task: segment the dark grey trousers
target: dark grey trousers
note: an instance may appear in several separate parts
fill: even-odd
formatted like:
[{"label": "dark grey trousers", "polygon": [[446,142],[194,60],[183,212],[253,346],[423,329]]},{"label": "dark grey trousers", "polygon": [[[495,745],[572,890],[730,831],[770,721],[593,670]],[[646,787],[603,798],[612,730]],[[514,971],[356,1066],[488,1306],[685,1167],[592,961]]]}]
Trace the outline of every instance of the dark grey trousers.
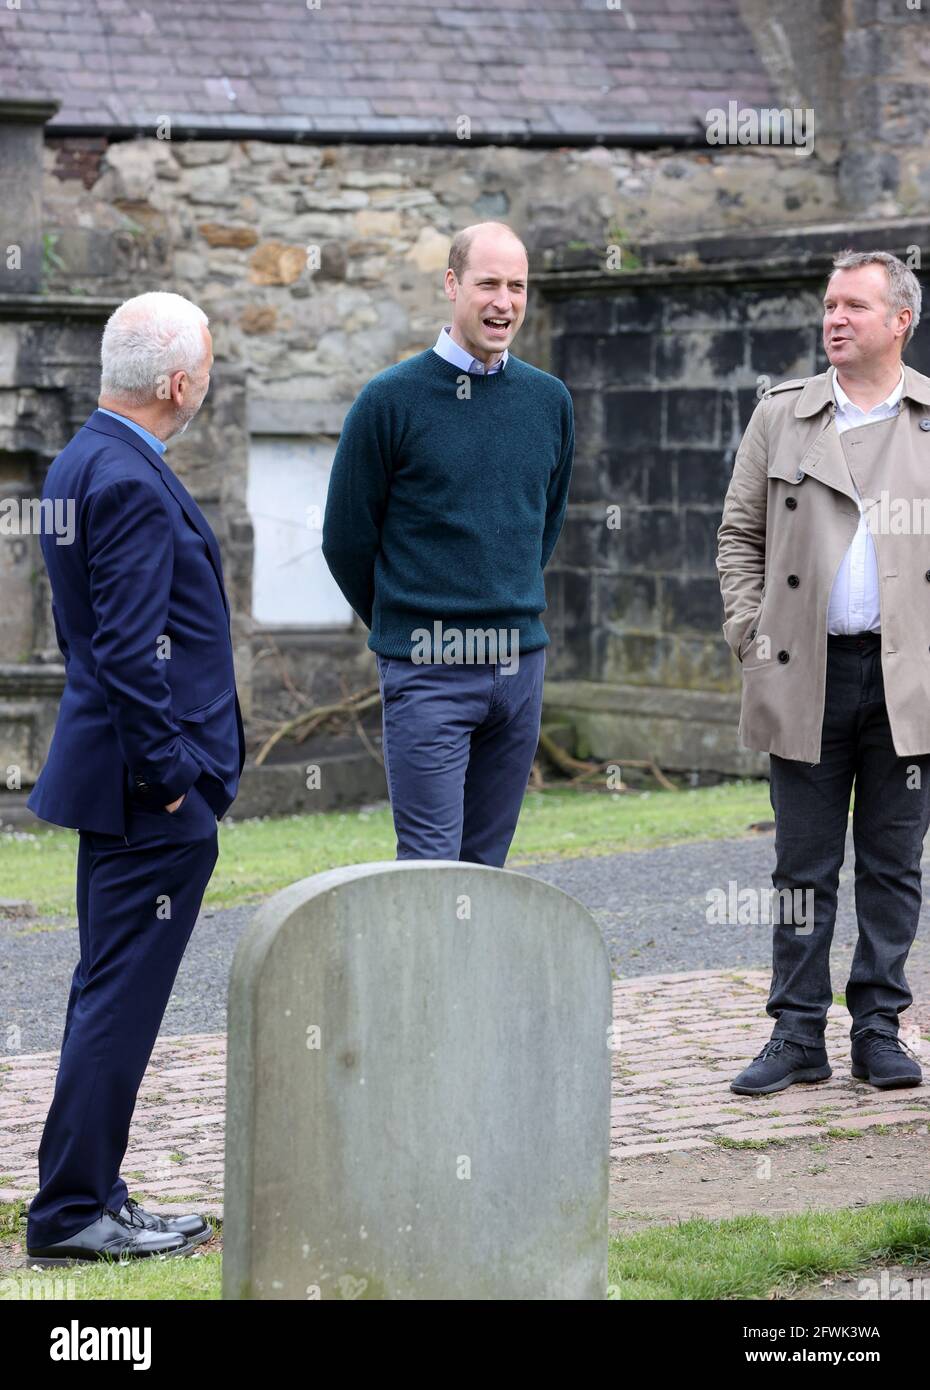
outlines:
[{"label": "dark grey trousers", "polygon": [[821,1044],[832,993],[828,963],[836,913],[839,873],[844,857],[851,790],[855,781],[853,836],[855,852],[855,900],[859,934],[846,991],[846,1004],[852,1016],[851,1036],[869,1026],[897,1035],[899,1014],[913,1003],[903,969],[918,926],[921,903],[921,853],[930,818],[930,756],[898,757],[894,750],[884,697],[879,634],[828,637],[825,705],[820,763],[814,765],[770,755],[770,794],[776,822],[774,888],[812,890],[813,924],[791,921],[781,893],[774,898],[773,979],[766,1011],[777,1021],[772,1034],[808,1044]]}]

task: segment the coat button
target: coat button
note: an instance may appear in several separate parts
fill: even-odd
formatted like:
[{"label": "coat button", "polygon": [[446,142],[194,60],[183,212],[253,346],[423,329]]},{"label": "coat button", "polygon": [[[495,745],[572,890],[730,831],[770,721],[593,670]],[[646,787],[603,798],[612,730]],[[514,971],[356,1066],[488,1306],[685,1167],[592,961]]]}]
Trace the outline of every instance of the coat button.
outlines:
[{"label": "coat button", "polygon": [[787,508],[792,510],[796,509],[797,505],[797,500],[793,497],[787,497],[785,500],[785,504]]},{"label": "coat button", "polygon": [[803,471],[799,469],[795,476],[795,481],[800,483],[803,479]]},{"label": "coat button", "polygon": [[930,418],[926,418],[921,419],[919,423],[919,427],[922,431],[926,431],[930,430]]},{"label": "coat button", "polygon": [[797,588],[800,582],[798,575],[793,574],[788,576],[787,581],[788,585],[793,588]]},{"label": "coat button", "polygon": [[778,661],[784,664],[789,661],[789,654],[786,650],[782,650],[778,652]]},{"label": "coat button", "polygon": [[925,574],[925,578],[929,583],[930,581],[930,570],[928,570]]}]

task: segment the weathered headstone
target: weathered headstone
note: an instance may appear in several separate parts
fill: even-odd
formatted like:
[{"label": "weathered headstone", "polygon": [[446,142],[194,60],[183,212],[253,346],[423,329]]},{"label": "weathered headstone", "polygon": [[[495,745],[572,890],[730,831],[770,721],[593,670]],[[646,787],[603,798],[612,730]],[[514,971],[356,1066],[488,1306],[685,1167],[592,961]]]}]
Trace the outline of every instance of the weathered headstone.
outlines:
[{"label": "weathered headstone", "polygon": [[610,1099],[611,982],[606,953],[595,921],[577,901],[550,885],[517,873],[451,861],[399,861],[337,869],[295,883],[265,903],[240,941],[232,969],[229,1005],[223,1297],[234,1299],[597,1299],[605,1297]]}]

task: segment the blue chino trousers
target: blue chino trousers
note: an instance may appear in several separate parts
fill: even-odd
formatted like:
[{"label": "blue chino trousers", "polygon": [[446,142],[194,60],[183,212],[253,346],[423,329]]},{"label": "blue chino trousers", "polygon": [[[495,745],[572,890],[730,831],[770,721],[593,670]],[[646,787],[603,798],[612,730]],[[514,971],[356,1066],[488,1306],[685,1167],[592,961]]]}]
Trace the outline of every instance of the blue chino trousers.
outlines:
[{"label": "blue chino trousers", "polygon": [[398,859],[449,859],[503,867],[513,837],[538,744],[546,659],[544,647],[522,653],[512,670],[497,662],[466,664],[416,663],[408,659],[377,657],[383,712],[383,752],[396,834]]}]

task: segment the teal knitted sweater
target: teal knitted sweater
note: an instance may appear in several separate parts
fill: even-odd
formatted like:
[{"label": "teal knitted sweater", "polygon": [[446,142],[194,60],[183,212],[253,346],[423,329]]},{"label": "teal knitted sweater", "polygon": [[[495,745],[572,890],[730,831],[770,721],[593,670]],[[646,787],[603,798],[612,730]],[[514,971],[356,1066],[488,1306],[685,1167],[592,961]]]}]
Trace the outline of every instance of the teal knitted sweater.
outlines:
[{"label": "teal knitted sweater", "polygon": [[546,608],[543,574],[564,520],[574,448],[573,408],[569,392],[560,380],[509,354],[505,368],[489,375],[468,373],[429,349],[377,374],[362,390],[347,414],[333,464],[323,524],[323,555],[344,596],[370,630],[368,646],[385,656],[410,658],[418,630],[435,628],[517,630],[520,653],[549,644],[540,615]]}]

